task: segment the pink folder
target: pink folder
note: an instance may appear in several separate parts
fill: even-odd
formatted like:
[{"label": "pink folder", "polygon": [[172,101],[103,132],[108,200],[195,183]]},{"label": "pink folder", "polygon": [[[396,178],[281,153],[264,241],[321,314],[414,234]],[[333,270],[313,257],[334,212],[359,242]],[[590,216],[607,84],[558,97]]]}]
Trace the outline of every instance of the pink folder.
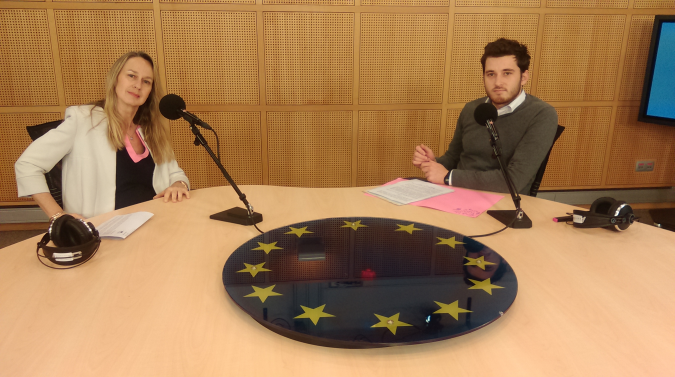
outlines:
[{"label": "pink folder", "polygon": [[[491,207],[505,196],[455,187],[451,187],[454,192],[441,195],[416,202],[410,203],[410,205],[425,207],[474,218],[480,215]],[[396,183],[405,180],[402,178],[398,178],[383,185],[384,186]],[[365,195],[373,196],[368,194]]]}]

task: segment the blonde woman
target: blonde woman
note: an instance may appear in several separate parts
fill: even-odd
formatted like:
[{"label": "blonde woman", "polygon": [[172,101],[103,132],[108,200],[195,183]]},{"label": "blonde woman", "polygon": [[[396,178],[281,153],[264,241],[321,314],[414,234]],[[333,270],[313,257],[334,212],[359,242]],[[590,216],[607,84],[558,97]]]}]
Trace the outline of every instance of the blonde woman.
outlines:
[{"label": "blonde woman", "polygon": [[[190,197],[188,179],[175,160],[170,141],[170,130],[161,124],[158,105],[162,95],[158,81],[158,70],[150,56],[143,52],[129,52],[118,59],[107,74],[105,98],[91,105],[67,107],[63,123],[33,142],[24,152],[15,164],[15,168],[19,197],[31,196],[44,212],[53,220],[66,213],[78,218],[87,218],[156,198],[163,198],[164,202],[177,202]],[[62,189],[64,208],[60,207],[50,194],[44,176],[59,160],[63,160]]]}]

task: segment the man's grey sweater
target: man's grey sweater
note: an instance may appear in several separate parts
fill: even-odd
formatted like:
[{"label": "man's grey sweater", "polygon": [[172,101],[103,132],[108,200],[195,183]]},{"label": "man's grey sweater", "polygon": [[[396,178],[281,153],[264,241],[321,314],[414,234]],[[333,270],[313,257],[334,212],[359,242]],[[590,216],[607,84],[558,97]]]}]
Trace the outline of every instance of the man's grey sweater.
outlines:
[{"label": "man's grey sweater", "polygon": [[[511,113],[499,117],[494,121],[500,137],[501,157],[519,194],[528,194],[536,173],[549,150],[553,142],[558,123],[557,113],[552,106],[533,96],[527,95],[525,101]],[[465,188],[498,192],[509,192],[497,160],[493,155],[489,134],[485,125],[478,124],[474,119],[474,111],[479,104],[486,102],[486,96],[466,104],[459,116],[454,136],[445,154],[436,160],[452,172],[452,185]]]}]

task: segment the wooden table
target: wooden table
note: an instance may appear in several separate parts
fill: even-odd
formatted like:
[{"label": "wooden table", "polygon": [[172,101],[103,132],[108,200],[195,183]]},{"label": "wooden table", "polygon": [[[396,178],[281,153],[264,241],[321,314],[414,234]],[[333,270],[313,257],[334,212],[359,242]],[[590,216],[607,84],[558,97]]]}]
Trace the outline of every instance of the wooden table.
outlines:
[{"label": "wooden table", "polygon": [[[600,229],[578,229],[550,220],[572,210],[571,206],[524,196],[522,206],[533,221],[533,229],[509,230],[480,240],[503,256],[516,271],[519,287],[518,298],[504,317],[483,329],[455,339],[423,345],[364,350],[330,349],[293,341],[269,331],[240,310],[226,295],[221,279],[222,266],[234,249],[259,233],[253,228],[210,220],[208,215],[240,204],[230,186],[192,191],[192,199],[174,205],[156,200],[93,218],[95,226],[115,215],[144,210],[156,215],[125,241],[104,240],[97,255],[86,264],[71,270],[57,271],[42,266],[34,257],[37,237],[0,250],[0,376],[445,376],[468,375],[493,376],[663,376],[675,374],[675,233],[638,223],[621,233]],[[399,218],[447,228],[466,235],[488,233],[503,226],[485,213],[475,219],[413,206],[397,206],[362,194],[362,188],[324,189],[247,186],[241,188],[265,220],[258,226],[264,231],[303,221],[328,217],[359,216]],[[503,198],[493,209],[513,209],[510,198]]]}]

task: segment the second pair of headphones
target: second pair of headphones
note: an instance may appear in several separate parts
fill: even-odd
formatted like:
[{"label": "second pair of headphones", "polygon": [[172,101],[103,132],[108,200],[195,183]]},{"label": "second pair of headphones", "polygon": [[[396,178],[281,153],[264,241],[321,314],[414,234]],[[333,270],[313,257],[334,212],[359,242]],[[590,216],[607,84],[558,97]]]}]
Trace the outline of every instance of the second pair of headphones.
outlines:
[{"label": "second pair of headphones", "polygon": [[[57,265],[64,266],[71,266],[66,268],[72,268],[82,264],[92,258],[97,251],[101,241],[99,234],[92,223],[77,219],[70,215],[62,215],[56,219],[51,223],[48,231],[37,245],[36,253],[40,262],[51,268],[58,268],[46,264],[41,260],[44,258]],[[46,246],[51,240],[57,247]],[[38,253],[41,248],[44,255]]]},{"label": "second pair of headphones", "polygon": [[573,226],[581,228],[590,228],[603,227],[612,229],[618,231],[626,230],[636,219],[633,211],[630,205],[624,201],[616,200],[610,197],[602,197],[593,201],[589,211],[573,210]]}]

